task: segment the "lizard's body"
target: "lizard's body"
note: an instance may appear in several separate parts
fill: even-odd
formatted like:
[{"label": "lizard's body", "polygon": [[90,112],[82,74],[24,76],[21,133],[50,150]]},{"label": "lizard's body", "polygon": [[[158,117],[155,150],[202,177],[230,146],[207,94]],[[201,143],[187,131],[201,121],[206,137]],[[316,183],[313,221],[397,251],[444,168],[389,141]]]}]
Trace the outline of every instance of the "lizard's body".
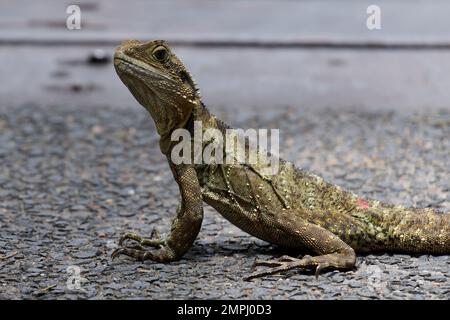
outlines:
[{"label": "lizard's body", "polygon": [[[320,177],[295,167],[292,163],[281,160],[277,174],[265,176],[259,173],[257,165],[241,164],[195,165],[196,171],[202,191],[203,200],[214,208],[228,220],[244,231],[263,240],[285,247],[299,248],[303,245],[295,234],[291,235],[285,232],[277,232],[273,226],[268,225],[277,215],[281,222],[287,216],[304,220],[332,232],[358,252],[385,251],[443,253],[450,251],[448,240],[443,248],[441,241],[450,234],[450,215],[437,214],[433,209],[417,209],[394,206],[377,201],[364,199],[327,182]],[[216,128],[223,132],[230,127],[217,120],[206,109],[201,116],[194,119],[206,124],[203,130]],[[209,141],[205,141],[202,149],[204,150]],[[212,117],[209,121],[203,120]]]},{"label": "lizard's body", "polygon": [[[167,157],[175,178],[180,187],[182,199],[181,207],[172,225],[171,233],[166,240],[144,239],[134,234],[126,234],[119,243],[129,238],[140,243],[137,248],[121,247],[113,255],[124,254],[143,260],[148,259],[165,262],[179,259],[191,246],[199,231],[203,215],[202,202],[208,203],[232,223],[246,232],[263,240],[285,247],[314,252],[317,256],[305,256],[301,259],[286,257],[256,264],[275,267],[269,271],[257,272],[250,277],[273,273],[298,267],[307,268],[314,267],[318,273],[323,268],[352,268],[355,262],[355,252],[390,251],[400,252],[446,254],[450,253],[450,215],[439,213],[431,209],[419,209],[396,207],[376,201],[364,199],[329,183],[318,177],[297,168],[289,162],[280,160],[278,173],[264,176],[258,164],[243,163],[225,164],[174,164],[170,157],[174,142],[169,139],[174,129],[185,128],[192,132],[194,120],[202,122],[202,130],[217,129],[224,134],[228,126],[211,115],[202,103],[194,83],[184,65],[180,62],[163,41],[144,43],[130,40],[117,49],[115,59],[116,69],[120,77],[136,98],[152,115],[161,138],[160,142],[161,150]],[[144,245],[158,248],[151,251],[145,250]],[[212,141],[203,141],[202,150]],[[246,152],[254,152],[247,148]]]}]

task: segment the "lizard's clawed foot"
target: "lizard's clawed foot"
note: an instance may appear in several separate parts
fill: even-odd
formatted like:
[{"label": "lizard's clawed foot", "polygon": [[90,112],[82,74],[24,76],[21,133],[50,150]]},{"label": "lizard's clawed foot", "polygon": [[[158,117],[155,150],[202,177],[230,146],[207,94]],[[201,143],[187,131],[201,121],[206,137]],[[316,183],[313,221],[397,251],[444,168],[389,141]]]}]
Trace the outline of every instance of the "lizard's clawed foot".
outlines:
[{"label": "lizard's clawed foot", "polygon": [[134,233],[127,233],[122,236],[119,241],[119,246],[123,246],[123,243],[128,240],[132,240],[136,242],[141,246],[155,247],[159,247],[164,244],[164,240],[161,240],[157,234],[157,230],[153,230],[152,234],[150,239],[144,238]]},{"label": "lizard's clawed foot", "polygon": [[[163,246],[165,246],[165,241],[159,238],[156,230],[153,230],[152,234],[150,239],[142,237],[134,233],[127,233],[122,236],[119,241],[119,247],[112,252],[111,257],[113,259],[120,255],[126,255],[135,259],[139,261],[150,260],[156,261],[160,261],[164,259],[163,257],[167,256],[167,249]],[[135,242],[133,245],[128,246],[124,246],[124,243],[128,242],[129,239]],[[148,251],[145,247],[159,248],[153,251]]]},{"label": "lizard's clawed foot", "polygon": [[134,247],[122,247],[118,248],[111,253],[111,258],[113,259],[120,255],[125,255],[133,258],[138,261],[142,261],[149,260],[157,262],[168,262],[176,260],[177,256],[173,250],[169,246],[163,245],[158,249],[151,250],[147,250],[143,247],[138,244]]},{"label": "lizard's clawed foot", "polygon": [[256,271],[244,279],[247,281],[255,278],[278,273],[298,268],[305,269],[315,269],[316,279],[322,270],[327,269],[351,269],[355,264],[356,258],[353,250],[350,247],[350,250],[343,250],[339,254],[338,252],[316,256],[305,255],[301,259],[290,257],[285,255],[277,259],[268,260],[266,261],[256,260],[253,267],[260,266],[265,266],[270,268],[263,271]]},{"label": "lizard's clawed foot", "polygon": [[316,277],[325,266],[315,260],[316,257],[312,257],[307,255],[300,259],[285,255],[277,259],[265,260],[255,260],[253,268],[260,266],[265,266],[270,268],[263,271],[257,271],[244,278],[245,282],[251,280],[255,278],[262,277],[267,275],[271,275],[287,271],[292,269],[299,268],[305,269],[316,268]]}]

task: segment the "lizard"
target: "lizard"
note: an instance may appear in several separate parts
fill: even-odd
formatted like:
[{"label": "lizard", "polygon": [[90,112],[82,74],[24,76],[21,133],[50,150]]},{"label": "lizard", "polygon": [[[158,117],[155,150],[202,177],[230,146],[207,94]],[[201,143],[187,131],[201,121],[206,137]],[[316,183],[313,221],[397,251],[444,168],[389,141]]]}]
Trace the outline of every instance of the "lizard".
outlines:
[{"label": "lizard", "polygon": [[[209,112],[189,71],[164,40],[149,41],[127,40],[116,49],[114,56],[114,67],[120,79],[139,103],[147,110],[153,119],[160,138],[159,143],[160,150],[167,159],[174,178],[178,185],[181,197],[181,201],[169,233],[164,239],[153,233],[148,239],[129,231],[120,238],[118,248],[112,252],[112,259],[120,255],[125,255],[140,261],[148,260],[163,263],[179,260],[192,246],[199,233],[203,218],[203,203],[207,203],[233,224],[250,235],[281,247],[305,253],[302,257],[283,256],[268,260],[255,260],[254,268],[246,280],[296,269],[311,270],[317,275],[324,270],[349,270],[355,267],[356,253],[385,252],[436,254],[450,254],[450,215],[431,208],[409,208],[362,197],[328,182],[316,175],[296,167],[290,162],[280,159],[278,171],[272,175],[263,174],[257,164],[241,163],[199,163],[176,163],[172,160],[171,153],[177,141],[172,141],[171,134],[178,129],[193,130],[195,121],[200,121],[203,129],[214,128],[224,134],[230,127]],[[212,141],[202,141],[202,151]]]}]

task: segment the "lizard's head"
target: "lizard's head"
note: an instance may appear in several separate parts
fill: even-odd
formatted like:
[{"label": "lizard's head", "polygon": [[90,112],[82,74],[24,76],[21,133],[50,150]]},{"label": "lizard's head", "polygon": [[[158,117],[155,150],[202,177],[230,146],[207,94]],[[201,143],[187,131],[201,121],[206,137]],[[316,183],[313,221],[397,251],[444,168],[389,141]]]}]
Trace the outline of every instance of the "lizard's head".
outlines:
[{"label": "lizard's head", "polygon": [[181,61],[173,54],[165,41],[159,40],[148,42],[142,42],[135,40],[125,42],[116,49],[114,59],[114,66],[120,78],[140,104],[148,110],[155,122],[159,135],[169,134],[173,129],[183,127],[188,120],[194,108],[201,107],[200,97],[194,81]]}]

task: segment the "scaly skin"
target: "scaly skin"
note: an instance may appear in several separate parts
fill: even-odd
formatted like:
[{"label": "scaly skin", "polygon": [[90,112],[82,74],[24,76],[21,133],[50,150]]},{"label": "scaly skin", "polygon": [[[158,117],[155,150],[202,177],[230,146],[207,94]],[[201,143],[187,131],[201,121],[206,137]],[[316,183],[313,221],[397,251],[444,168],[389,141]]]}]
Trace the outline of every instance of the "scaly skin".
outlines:
[{"label": "scaly skin", "polygon": [[[450,214],[444,214],[431,209],[423,209],[396,207],[373,200],[365,199],[331,184],[316,176],[296,168],[291,163],[281,160],[277,174],[265,176],[259,164],[174,164],[170,158],[171,151],[176,142],[169,140],[174,129],[183,128],[192,131],[194,121],[202,121],[203,131],[210,128],[218,129],[224,134],[228,126],[211,115],[202,102],[194,81],[185,67],[164,41],[141,42],[133,40],[125,42],[116,51],[114,62],[118,75],[141,105],[148,110],[154,120],[159,134],[161,151],[166,155],[181,194],[181,204],[169,235],[166,239],[145,239],[135,234],[129,233],[120,238],[119,247],[113,254],[113,258],[122,253],[140,260],[168,262],[180,259],[196,239],[201,226],[203,215],[202,204],[204,200],[233,224],[251,235],[280,246],[314,253],[315,257],[307,255],[300,259],[285,256],[270,261],[257,261],[255,265],[272,267],[249,275],[247,279],[297,268],[314,268],[317,274],[324,269],[349,269],[354,267],[356,259],[355,252],[372,252],[377,251],[415,253],[450,254]],[[127,239],[135,242],[134,247],[122,245]],[[202,144],[203,150],[212,141],[207,141]],[[150,251],[144,247],[154,247]],[[247,152],[252,152],[246,145]]]}]

